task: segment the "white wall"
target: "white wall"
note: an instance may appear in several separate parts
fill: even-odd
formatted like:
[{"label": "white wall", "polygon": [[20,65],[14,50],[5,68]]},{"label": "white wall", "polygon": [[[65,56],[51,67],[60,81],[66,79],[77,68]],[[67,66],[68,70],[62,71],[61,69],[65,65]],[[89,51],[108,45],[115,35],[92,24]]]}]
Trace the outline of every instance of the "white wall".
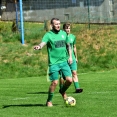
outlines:
[{"label": "white wall", "polygon": [[[30,7],[30,4],[23,4],[24,9],[29,8],[28,10],[24,10],[23,15],[24,13],[24,21],[34,21],[43,22],[45,20],[49,20],[54,17],[56,17],[60,19],[63,22],[67,21],[71,21],[81,23],[87,23],[89,19],[88,14],[88,7],[84,6],[83,7],[83,2],[80,2],[79,6],[69,7],[64,7],[66,8],[60,7],[52,9],[39,9],[32,10],[33,6]],[[117,18],[116,20],[117,14],[117,0],[113,0],[113,2],[111,5],[111,0],[104,0],[99,6],[95,6],[93,5],[89,7],[90,11],[89,14],[90,18],[90,22],[93,23],[106,23],[117,22]],[[15,7],[13,3],[8,3],[7,6],[7,10],[2,13],[2,20],[12,20],[16,18]],[[20,16],[19,12],[18,15]],[[32,4],[31,1],[30,3]],[[33,4],[34,6],[34,3]],[[20,17],[19,18],[20,20]]]}]

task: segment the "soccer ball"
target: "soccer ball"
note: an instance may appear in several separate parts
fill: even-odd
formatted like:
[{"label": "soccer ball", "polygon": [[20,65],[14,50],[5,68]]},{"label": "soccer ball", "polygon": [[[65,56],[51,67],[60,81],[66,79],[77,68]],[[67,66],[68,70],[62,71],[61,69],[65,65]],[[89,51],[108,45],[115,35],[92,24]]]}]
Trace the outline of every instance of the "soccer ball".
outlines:
[{"label": "soccer ball", "polygon": [[66,98],[65,101],[66,106],[75,106],[76,105],[76,101],[75,98],[74,98],[70,96]]}]

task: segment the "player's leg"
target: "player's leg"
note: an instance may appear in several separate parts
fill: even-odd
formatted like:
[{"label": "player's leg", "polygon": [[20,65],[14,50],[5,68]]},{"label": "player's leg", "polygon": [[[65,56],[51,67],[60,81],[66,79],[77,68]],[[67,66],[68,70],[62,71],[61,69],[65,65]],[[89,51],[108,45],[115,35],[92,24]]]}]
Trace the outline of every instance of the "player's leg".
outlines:
[{"label": "player's leg", "polygon": [[61,71],[65,77],[65,81],[63,86],[59,91],[62,95],[65,100],[67,97],[66,93],[65,93],[67,89],[68,89],[72,82],[72,74],[69,66],[67,62],[65,62],[61,64]]},{"label": "player's leg", "polygon": [[77,64],[75,60],[74,60],[72,64],[71,63],[70,68],[72,71],[72,76],[75,89],[75,93],[80,93],[84,90],[81,88],[80,87],[78,78],[77,69]]},{"label": "player's leg", "polygon": [[81,93],[83,91],[82,87],[81,89],[79,83],[78,78],[77,71],[72,71],[72,76],[75,89],[75,93]]},{"label": "player's leg", "polygon": [[54,94],[54,92],[58,83],[58,80],[53,80],[50,85],[48,93],[47,106],[52,107],[50,106],[54,106],[52,105],[52,101]]},{"label": "player's leg", "polygon": [[64,84],[64,80],[61,76],[59,79],[59,84],[60,90],[63,86]]},{"label": "player's leg", "polygon": [[68,98],[67,97],[66,91],[70,86],[72,82],[72,78],[68,76],[64,77],[67,79],[65,80],[63,86],[59,91],[61,94],[63,98],[64,99]]},{"label": "player's leg", "polygon": [[64,84],[64,80],[65,80],[62,72],[60,70],[59,74],[60,76],[59,80],[59,84],[60,90],[62,88]]},{"label": "player's leg", "polygon": [[48,96],[46,105],[49,107],[54,106],[52,105],[52,101],[54,94],[54,92],[58,83],[58,78],[59,72],[58,74],[59,69],[57,65],[53,65],[49,67],[49,74],[51,82],[50,86],[49,87]]}]

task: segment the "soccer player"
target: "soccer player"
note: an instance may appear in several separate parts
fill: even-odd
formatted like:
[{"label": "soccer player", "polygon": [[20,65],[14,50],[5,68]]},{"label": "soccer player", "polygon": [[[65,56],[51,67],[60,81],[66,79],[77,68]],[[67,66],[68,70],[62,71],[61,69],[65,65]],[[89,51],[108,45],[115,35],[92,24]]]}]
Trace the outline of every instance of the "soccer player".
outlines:
[{"label": "soccer player", "polygon": [[[70,68],[72,72],[72,77],[75,88],[75,93],[80,93],[84,90],[81,88],[80,89],[79,80],[78,82],[77,68],[77,61],[78,63],[77,54],[76,43],[76,39],[75,35],[74,35],[69,32],[71,32],[70,28],[71,30],[70,23],[66,23],[64,24],[63,25],[63,30],[67,33],[69,42],[71,46],[72,50],[72,60],[73,60],[72,64],[69,64]],[[64,81],[64,74],[63,76],[61,72],[60,74],[60,78],[61,76],[60,81],[60,89],[63,85]]]},{"label": "soccer player", "polygon": [[[60,70],[64,75],[66,80],[63,86],[59,91],[64,99],[66,99],[67,98],[66,91],[68,89],[72,82],[72,74],[69,66],[68,63],[71,64],[72,62],[72,57],[70,44],[67,41],[67,35],[65,31],[61,30],[60,29],[60,20],[57,18],[52,18],[50,23],[51,23],[52,30],[51,30],[44,35],[40,44],[34,47],[35,50],[39,50],[43,48],[46,44],[47,46],[48,57],[49,69],[49,77],[51,81],[51,82],[48,93],[48,98],[46,104],[48,107],[52,107],[53,106],[52,101],[54,94],[54,92],[58,83],[58,78]],[[67,45],[68,49],[67,51],[66,47]]]}]

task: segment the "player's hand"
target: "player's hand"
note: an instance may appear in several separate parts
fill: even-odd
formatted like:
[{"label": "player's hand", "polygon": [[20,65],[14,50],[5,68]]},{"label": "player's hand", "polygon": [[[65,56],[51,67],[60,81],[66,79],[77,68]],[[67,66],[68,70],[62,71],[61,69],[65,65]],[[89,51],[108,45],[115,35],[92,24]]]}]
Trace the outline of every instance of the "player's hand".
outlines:
[{"label": "player's hand", "polygon": [[72,57],[69,57],[68,62],[70,64],[72,64],[73,60],[72,62]]},{"label": "player's hand", "polygon": [[34,46],[34,50],[37,50],[41,49],[40,46]]}]

